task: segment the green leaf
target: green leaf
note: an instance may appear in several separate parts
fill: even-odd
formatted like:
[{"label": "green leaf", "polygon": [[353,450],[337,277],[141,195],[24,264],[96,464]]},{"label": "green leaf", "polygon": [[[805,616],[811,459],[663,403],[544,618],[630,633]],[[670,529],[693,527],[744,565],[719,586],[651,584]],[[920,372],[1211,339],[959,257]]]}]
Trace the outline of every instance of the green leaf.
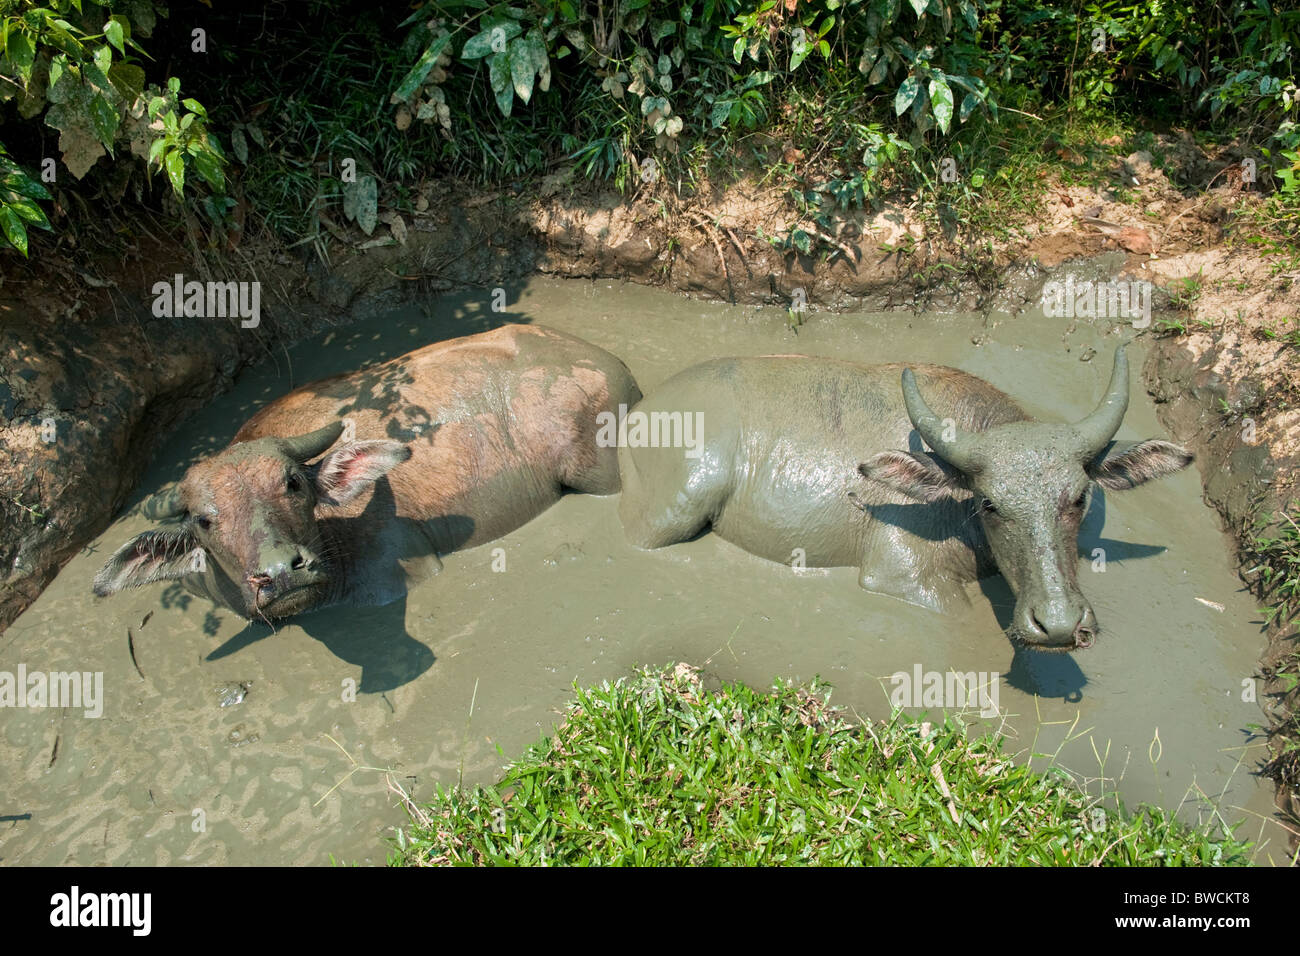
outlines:
[{"label": "green leaf", "polygon": [[17,67],[19,74],[25,85],[30,80],[35,53],[35,49],[31,40],[25,33],[16,32],[9,35],[6,54],[10,61]]},{"label": "green leaf", "polygon": [[52,102],[60,102],[55,97],[61,94],[55,92],[59,85],[61,79],[65,74],[67,59],[64,54],[57,54],[51,61],[46,97]]},{"label": "green leaf", "polygon": [[512,19],[498,19],[485,26],[481,32],[466,42],[461,53],[461,59],[477,59],[493,54],[504,54],[509,41],[520,35],[523,31],[518,22]]},{"label": "green leaf", "polygon": [[136,65],[118,61],[111,66],[108,72],[108,78],[119,95],[127,102],[133,102],[143,91],[145,80],[144,70]]},{"label": "green leaf", "polygon": [[874,65],[880,57],[880,49],[878,45],[874,43],[867,43],[860,58],[858,65],[858,69],[861,74],[865,76],[869,76]]},{"label": "green leaf", "polygon": [[952,118],[954,100],[951,88],[946,81],[940,76],[936,76],[930,80],[929,89],[931,109],[941,132],[947,134]]},{"label": "green leaf", "polygon": [[129,35],[129,21],[123,15],[113,15],[104,25],[103,30],[106,40],[124,56],[125,52],[124,42]]},{"label": "green leaf", "polygon": [[343,203],[343,212],[346,218],[350,221],[355,221],[357,213],[357,205],[358,185],[354,180],[353,182],[346,182],[342,185]]},{"label": "green leaf", "polygon": [[224,189],[224,176],[219,158],[214,153],[206,149],[201,149],[193,155],[196,170],[212,189],[219,192]]},{"label": "green leaf", "polygon": [[89,110],[92,127],[97,137],[111,155],[113,142],[122,117],[116,107],[110,104],[101,94],[97,93],[89,100]]},{"label": "green leaf", "polygon": [[919,93],[920,87],[918,78],[914,76],[908,76],[899,87],[895,100],[895,107],[896,115],[901,115],[908,108]]},{"label": "green leaf", "polygon": [[929,0],[909,0],[911,6],[919,20],[923,18],[924,13],[929,4]]},{"label": "green leaf", "polygon": [[889,62],[888,56],[882,55],[876,62],[868,78],[868,85],[876,85],[885,80],[887,75]]},{"label": "green leaf", "polygon": [[84,82],[89,88],[109,103],[116,104],[118,99],[118,94],[107,75],[95,62],[85,62],[81,66]]},{"label": "green leaf", "polygon": [[358,225],[367,236],[372,234],[376,226],[378,209],[377,196],[377,182],[374,176],[366,175],[358,179],[356,194],[356,220]]},{"label": "green leaf", "polygon": [[70,24],[63,20],[53,20],[47,19],[44,24],[45,30],[42,41],[59,49],[79,62],[86,59],[85,47],[69,32]]},{"label": "green leaf", "polygon": [[0,207],[0,229],[2,229],[6,239],[26,258],[28,252],[28,242],[26,228],[22,220],[12,209],[6,205]]},{"label": "green leaf", "polygon": [[33,222],[46,229],[50,228],[48,221],[39,206],[29,200],[18,200],[8,204],[9,208],[13,209],[20,217],[28,221]]},{"label": "green leaf", "polygon": [[417,61],[414,67],[408,72],[399,85],[392,97],[398,102],[408,102],[423,83],[430,71],[445,48],[450,44],[451,34],[444,34],[434,40]]},{"label": "green leaf", "polygon": [[192,98],[187,98],[182,101],[182,105],[188,110],[205,120],[207,119],[206,111],[199,101]]},{"label": "green leaf", "polygon": [[231,130],[231,144],[232,150],[241,164],[246,164],[248,159],[248,146],[246,137],[244,131],[240,128],[236,127]]},{"label": "green leaf", "polygon": [[734,102],[730,100],[719,99],[714,102],[712,106],[710,118],[713,128],[718,128],[723,126],[727,122]]},{"label": "green leaf", "polygon": [[538,86],[544,92],[549,89],[551,76],[550,69],[550,59],[546,45],[546,41],[540,29],[534,27],[526,35],[523,41],[530,54],[532,66],[538,76]]},{"label": "green leaf", "polygon": [[789,69],[793,71],[798,68],[810,52],[811,48],[803,28],[797,28],[793,33],[791,44],[791,52],[789,64]]},{"label": "green leaf", "polygon": [[185,180],[184,153],[179,149],[172,148],[165,156],[163,165],[175,193],[178,197],[182,195]]},{"label": "green leaf", "polygon": [[169,91],[175,94],[179,94],[180,85],[180,81],[178,77],[173,76],[168,79],[167,84]]},{"label": "green leaf", "polygon": [[32,199],[52,199],[51,195],[43,184],[29,176],[21,169],[13,168],[0,177],[0,187],[10,191],[20,196]]},{"label": "green leaf", "polygon": [[978,16],[973,3],[968,0],[960,0],[960,5],[961,12],[972,32],[978,29]]},{"label": "green leaf", "polygon": [[979,97],[973,93],[968,93],[964,99],[960,111],[960,120],[964,123],[979,104]]},{"label": "green leaf", "polygon": [[528,103],[531,97],[535,72],[531,52],[526,41],[516,40],[510,43],[506,54],[509,65],[511,78],[514,91],[524,103]]},{"label": "green leaf", "polygon": [[506,52],[492,54],[488,59],[490,85],[494,92],[497,104],[503,115],[509,117],[511,112],[514,94],[512,89],[510,69]]},{"label": "green leaf", "polygon": [[101,44],[95,48],[92,58],[95,65],[98,69],[100,73],[106,75],[112,63],[112,49],[106,44]]}]

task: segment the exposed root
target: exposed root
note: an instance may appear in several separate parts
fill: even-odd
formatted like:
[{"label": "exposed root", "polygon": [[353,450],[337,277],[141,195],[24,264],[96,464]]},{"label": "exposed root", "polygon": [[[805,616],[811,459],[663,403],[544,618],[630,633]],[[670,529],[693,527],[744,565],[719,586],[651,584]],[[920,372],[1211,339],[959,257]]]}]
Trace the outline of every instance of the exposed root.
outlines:
[{"label": "exposed root", "polygon": [[727,281],[730,302],[735,305],[735,294],[729,268],[727,264],[721,242],[718,236],[716,227],[698,213],[692,212],[689,215],[693,223],[704,232],[713,244]]}]

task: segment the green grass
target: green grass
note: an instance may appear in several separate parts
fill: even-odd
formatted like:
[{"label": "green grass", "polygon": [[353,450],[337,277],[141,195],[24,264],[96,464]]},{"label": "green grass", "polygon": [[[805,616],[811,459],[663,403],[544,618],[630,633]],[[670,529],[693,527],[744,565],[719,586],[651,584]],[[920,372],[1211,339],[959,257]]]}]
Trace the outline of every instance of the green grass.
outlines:
[{"label": "green grass", "polygon": [[425,809],[407,802],[413,825],[397,834],[389,863],[396,865],[999,865],[1205,865],[1245,863],[1247,846],[1221,834],[1190,829],[1159,808],[1104,810],[1061,771],[1035,772],[1015,763],[995,734],[968,740],[960,721],[949,718],[936,725],[899,715],[881,724],[858,723],[831,706],[825,685],[805,689],[778,682],[768,694],[734,683],[709,692],[691,667],[679,665],[674,670],[644,671],[596,689],[582,690],[553,737],[536,746],[493,787],[444,791]]},{"label": "green grass", "polygon": [[[1300,503],[1293,502],[1289,510],[1283,510],[1261,521],[1257,526],[1252,540],[1259,563],[1256,568],[1259,586],[1270,605],[1262,610],[1266,620],[1280,627],[1290,627],[1300,609],[1300,508]],[[1300,710],[1293,705],[1300,682],[1300,650],[1295,649],[1263,673],[1266,678],[1279,682],[1282,695],[1293,703],[1282,716],[1274,721],[1267,731],[1277,745],[1273,757],[1263,770],[1276,781],[1294,790],[1300,789]]]}]

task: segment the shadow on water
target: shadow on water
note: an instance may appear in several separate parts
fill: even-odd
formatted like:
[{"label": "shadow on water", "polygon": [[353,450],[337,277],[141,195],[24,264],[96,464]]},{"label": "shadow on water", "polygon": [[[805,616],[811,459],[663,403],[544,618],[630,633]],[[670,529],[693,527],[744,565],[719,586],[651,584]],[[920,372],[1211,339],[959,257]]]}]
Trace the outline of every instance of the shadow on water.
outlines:
[{"label": "shadow on water", "polygon": [[[337,658],[362,669],[357,691],[361,693],[378,694],[393,690],[414,680],[433,666],[436,657],[427,646],[409,635],[405,626],[407,600],[403,599],[378,607],[334,607],[294,617],[291,622],[329,649]],[[264,639],[274,637],[277,632],[263,622],[249,622],[247,626],[209,654],[204,660],[210,662],[231,656]]]},{"label": "shadow on water", "polygon": [[[1015,646],[1009,670],[1002,676],[1008,685],[1025,693],[1077,703],[1083,699],[1083,688],[1090,682],[1078,663],[1080,658],[1074,654],[1037,651]],[[1101,536],[1107,514],[1105,494],[1098,488],[1094,493],[1078,535],[1078,556],[1100,568],[1111,562],[1149,557],[1165,553],[1167,547],[1126,542]],[[1015,604],[1015,596],[1002,575],[981,579],[979,586],[995,613],[999,625],[1004,631],[1011,625]],[[1084,598],[1089,597],[1084,582]]]}]

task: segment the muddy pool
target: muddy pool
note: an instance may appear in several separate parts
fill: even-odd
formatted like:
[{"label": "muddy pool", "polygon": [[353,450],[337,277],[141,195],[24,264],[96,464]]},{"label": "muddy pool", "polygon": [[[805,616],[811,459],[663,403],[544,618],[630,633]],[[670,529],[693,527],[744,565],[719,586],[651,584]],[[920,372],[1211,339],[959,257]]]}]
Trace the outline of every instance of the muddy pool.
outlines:
[{"label": "muddy pool", "polygon": [[[986,378],[1046,420],[1077,419],[1092,409],[1108,381],[1114,345],[1133,330],[1028,312],[1017,315],[809,314],[795,331],[785,311],[702,303],[632,285],[539,279],[506,290],[506,311],[493,311],[493,291],[437,298],[360,322],[272,357],[191,421],[162,449],[129,507],[0,638],[0,670],[103,672],[102,717],[71,708],[0,710],[0,864],[382,864],[388,835],[407,818],[385,785],[384,768],[420,801],[442,786],[491,782],[506,763],[548,732],[573,688],[627,675],[635,666],[690,661],[715,680],[827,679],[835,702],[875,718],[888,715],[895,671],[998,674],[998,714],[965,713],[974,729],[1004,729],[1022,759],[1067,770],[1091,793],[1180,809],[1188,821],[1245,820],[1239,835],[1260,841],[1259,862],[1285,859],[1285,840],[1272,820],[1271,786],[1250,774],[1265,749],[1247,728],[1264,720],[1247,687],[1264,643],[1260,616],[1234,572],[1230,543],[1205,505],[1195,469],[1126,493],[1096,494],[1080,536],[1080,583],[1104,629],[1094,648],[1071,656],[1016,652],[1002,633],[1013,599],[1000,577],[970,588],[971,607],[945,616],[860,590],[854,569],[795,569],[751,556],[710,534],[658,552],[639,552],[624,540],[614,499],[572,495],[506,539],[445,557],[445,570],[388,607],[327,609],[269,629],[162,584],[95,600],[89,582],[109,553],[151,523],[138,513],[139,502],[204,454],[220,449],[259,406],[300,384],[510,321],[545,324],[581,336],[623,358],[646,393],[679,369],[713,356],[798,352],[867,361],[923,361],[954,365]],[[1166,436],[1140,383],[1142,344],[1132,349],[1133,400],[1119,439]]]}]

